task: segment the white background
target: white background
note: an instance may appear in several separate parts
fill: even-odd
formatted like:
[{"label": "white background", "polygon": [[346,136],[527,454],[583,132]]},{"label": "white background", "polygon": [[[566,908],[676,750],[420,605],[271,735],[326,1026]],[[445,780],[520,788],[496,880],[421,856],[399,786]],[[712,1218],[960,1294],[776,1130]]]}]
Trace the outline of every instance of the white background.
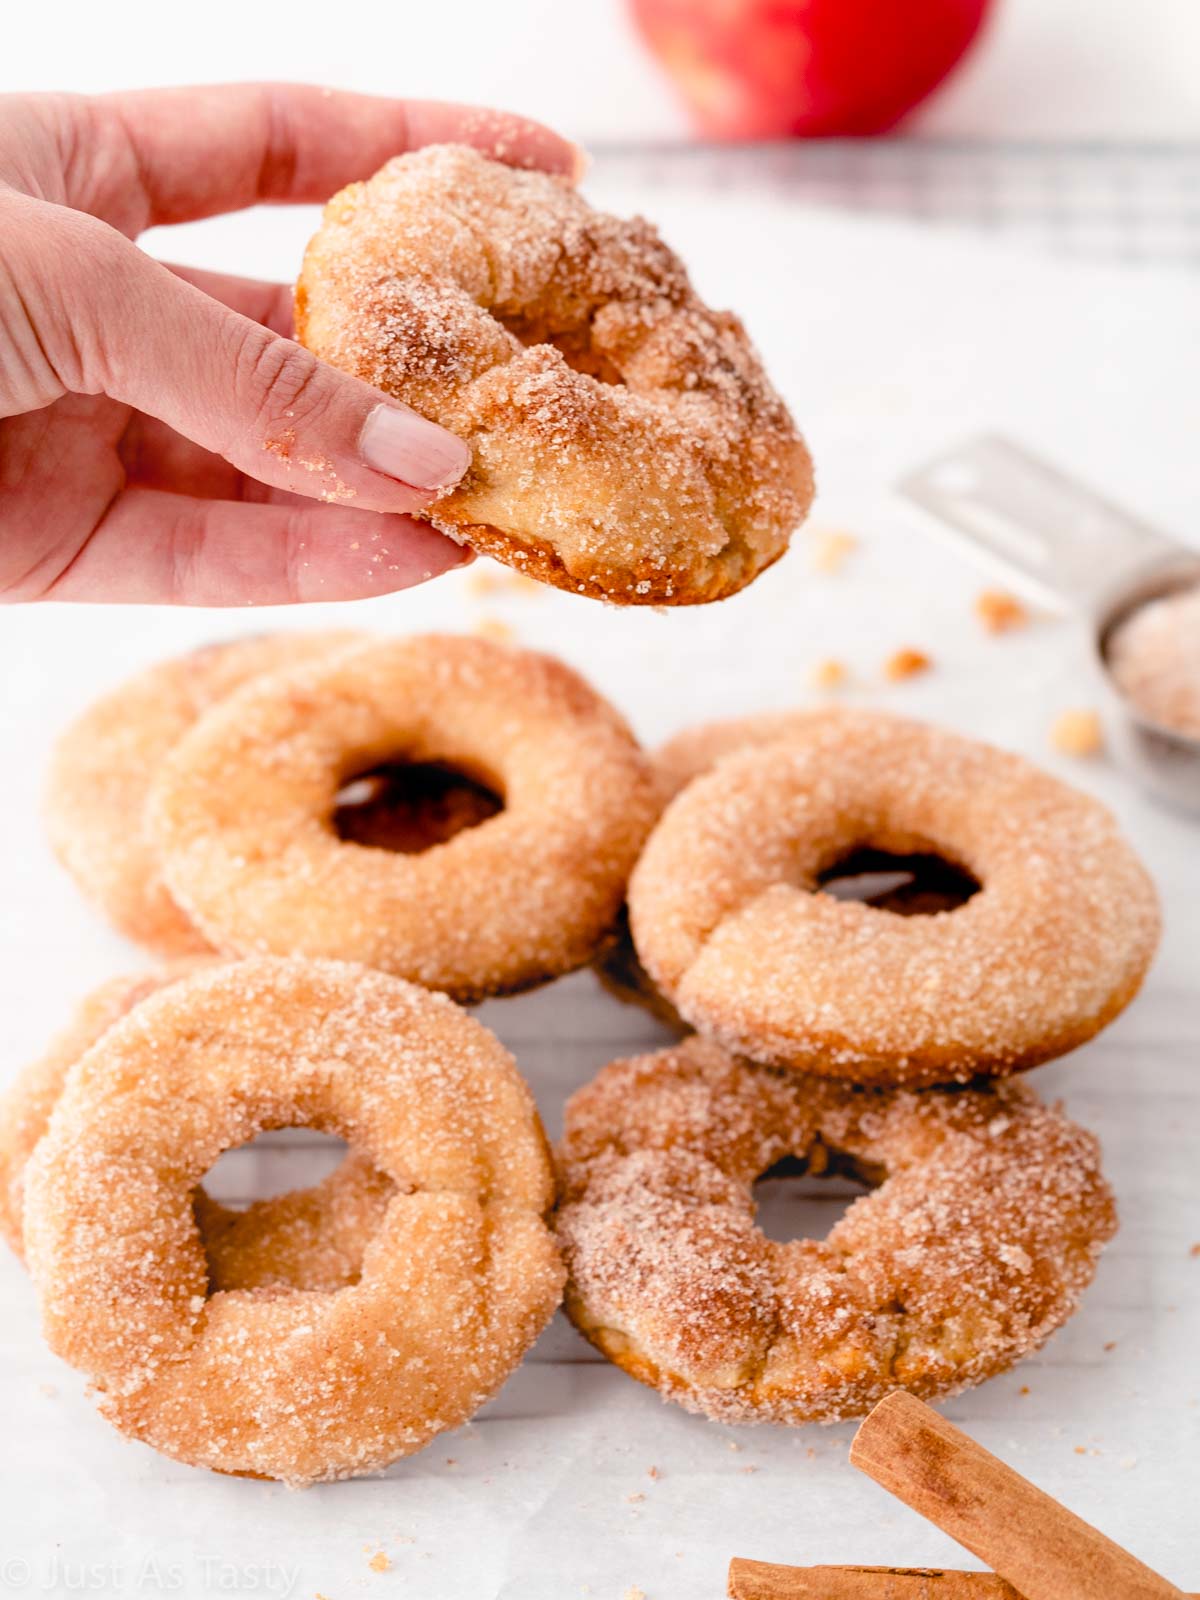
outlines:
[{"label": "white background", "polygon": [[[97,91],[126,86],[263,77],[320,80],[343,88],[497,103],[545,119],[580,139],[677,136],[685,127],[668,90],[638,46],[620,0],[339,0],[270,6],[255,0],[215,0],[187,6],[154,0],[25,4],[6,5],[0,53],[0,90],[58,88]],[[1200,134],[1200,95],[1195,82],[1200,54],[1200,7],[1182,0],[999,0],[988,35],[957,77],[910,125],[913,134],[976,137],[1194,137]]]}]

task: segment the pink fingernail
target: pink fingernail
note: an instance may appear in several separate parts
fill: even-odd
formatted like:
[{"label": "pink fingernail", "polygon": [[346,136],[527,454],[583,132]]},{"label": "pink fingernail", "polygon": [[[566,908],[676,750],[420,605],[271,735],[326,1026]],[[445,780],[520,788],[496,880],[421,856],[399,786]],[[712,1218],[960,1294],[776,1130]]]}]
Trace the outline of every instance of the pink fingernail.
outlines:
[{"label": "pink fingernail", "polygon": [[405,407],[394,404],[379,404],[368,414],[362,430],[359,446],[363,459],[368,466],[412,487],[428,490],[447,489],[460,480],[470,463],[470,447],[454,434]]}]

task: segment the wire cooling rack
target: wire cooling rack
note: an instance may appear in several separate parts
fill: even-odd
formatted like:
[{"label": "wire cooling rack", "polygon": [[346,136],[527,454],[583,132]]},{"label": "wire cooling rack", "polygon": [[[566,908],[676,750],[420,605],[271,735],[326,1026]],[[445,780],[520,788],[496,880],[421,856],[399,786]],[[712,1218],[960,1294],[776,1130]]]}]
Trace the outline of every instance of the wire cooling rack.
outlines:
[{"label": "wire cooling rack", "polygon": [[1160,144],[863,140],[720,146],[701,144],[604,144],[595,149],[597,177],[652,187],[722,189],[895,216],[1020,239],[1060,255],[1137,264],[1200,267],[1200,143]]}]

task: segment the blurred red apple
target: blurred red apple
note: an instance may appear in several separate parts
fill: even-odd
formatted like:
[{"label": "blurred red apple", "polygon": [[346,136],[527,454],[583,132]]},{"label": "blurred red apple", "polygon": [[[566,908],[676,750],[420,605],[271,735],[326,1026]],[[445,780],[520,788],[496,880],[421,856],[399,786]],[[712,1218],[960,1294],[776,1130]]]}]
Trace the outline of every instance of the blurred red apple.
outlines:
[{"label": "blurred red apple", "polygon": [[868,135],[885,131],[923,100],[957,64],[979,29],[991,0],[631,0],[634,17],[648,44],[675,81],[700,132],[719,139],[764,139],[792,136]]}]

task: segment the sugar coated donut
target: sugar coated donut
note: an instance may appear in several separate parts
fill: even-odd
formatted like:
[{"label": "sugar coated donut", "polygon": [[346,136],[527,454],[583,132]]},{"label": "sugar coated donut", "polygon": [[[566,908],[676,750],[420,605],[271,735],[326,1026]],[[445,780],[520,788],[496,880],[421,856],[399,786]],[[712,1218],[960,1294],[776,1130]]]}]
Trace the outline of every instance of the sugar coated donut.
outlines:
[{"label": "sugar coated donut", "polygon": [[[360,1272],[364,1250],[377,1231],[394,1187],[364,1156],[351,1151],[335,1171],[311,1187],[258,1200],[239,1210],[214,1201],[201,1186],[192,1199],[208,1263],[210,1289],[254,1288],[275,1285],[329,1291],[355,1282]],[[23,1178],[27,1161],[46,1130],[73,1066],[112,1026],[149,995],[198,971],[205,961],[201,958],[172,964],[160,972],[110,979],[87,996],[41,1058],[26,1068],[0,1099],[0,1233],[17,1255],[22,1255]]]},{"label": "sugar coated donut", "polygon": [[500,165],[465,147],[439,146],[400,156],[332,199],[306,254],[296,293],[296,336],[319,356],[405,401],[470,442],[474,460],[465,478],[428,513],[436,527],[544,582],[621,604],[689,604],[719,599],[740,589],[781,555],[813,498],[809,453],[736,317],[708,309],[691,287],[684,267],[644,220],[625,221],[594,211],[565,179]]},{"label": "sugar coated donut", "polygon": [[[561,1156],[562,1200],[556,1226],[569,1270],[566,1309],[577,1326],[612,1362],[689,1409],[725,1422],[830,1422],[862,1414],[897,1386],[931,1398],[983,1381],[1036,1349],[1070,1316],[1116,1223],[1112,1197],[1099,1169],[1096,1140],[1016,1080],[943,1092],[869,1089],[752,1065],[695,1036],[674,1048],[609,1066],[569,1101]],[[826,1238],[774,1243],[756,1227],[753,1182],[785,1157],[798,1158],[811,1173],[852,1172],[878,1187],[853,1202]]]},{"label": "sugar coated donut", "polygon": [[[1138,989],[1159,939],[1159,914],[1154,887],[1106,808],[1013,755],[943,730],[901,720],[859,718],[816,725],[799,737],[732,753],[686,787],[668,807],[637,864],[628,895],[636,951],[651,978],[691,1025],[757,1060],[864,1081],[928,1084],[1026,1068],[1082,1044],[1121,1011]],[[867,904],[813,892],[834,864],[865,847],[901,855],[924,854],[952,863],[981,886],[963,905],[935,915],[901,917]]]},{"label": "sugar coated donut", "polygon": [[[477,638],[427,636],[365,645],[248,686],[206,715],[163,764],[151,800],[153,835],[171,892],[216,946],[233,953],[269,952],[356,959],[468,1000],[541,982],[589,961],[618,913],[629,872],[657,811],[657,793],[648,763],[618,715],[570,669],[547,657]],[[446,762],[485,783],[504,802],[500,813],[415,856],[390,853],[340,839],[331,824],[337,792],[349,777],[395,762]]]},{"label": "sugar coated donut", "polygon": [[[554,1198],[550,1163],[533,1100],[500,1042],[446,998],[350,964],[262,959],[204,970],[141,1001],[76,1066],[26,1173],[25,1242],[51,1348],[92,1378],[103,1413],[120,1429],[188,1463],[302,1484],[379,1470],[469,1417],[501,1384],[551,1314],[560,1297],[563,1269],[544,1217]],[[378,1231],[366,1248],[357,1282],[329,1294],[280,1286],[209,1292],[208,1267],[193,1215],[192,1192],[220,1153],[272,1127],[300,1125],[341,1135],[395,1186]]]},{"label": "sugar coated donut", "polygon": [[252,677],[319,656],[362,637],[349,631],[253,637],[204,647],[143,671],[94,703],[60,737],[53,756],[45,796],[45,817],[53,850],[81,889],[125,935],[168,956],[204,951],[209,944],[172,899],[160,877],[154,853],[141,825],[147,793],[159,764],[203,711]]},{"label": "sugar coated donut", "polygon": [[805,738],[811,731],[823,728],[848,728],[891,720],[888,714],[854,707],[809,706],[800,708],[754,713],[692,725],[669,738],[651,754],[665,804],[697,777],[711,769],[724,756],[747,747],[773,743],[786,738]]}]

